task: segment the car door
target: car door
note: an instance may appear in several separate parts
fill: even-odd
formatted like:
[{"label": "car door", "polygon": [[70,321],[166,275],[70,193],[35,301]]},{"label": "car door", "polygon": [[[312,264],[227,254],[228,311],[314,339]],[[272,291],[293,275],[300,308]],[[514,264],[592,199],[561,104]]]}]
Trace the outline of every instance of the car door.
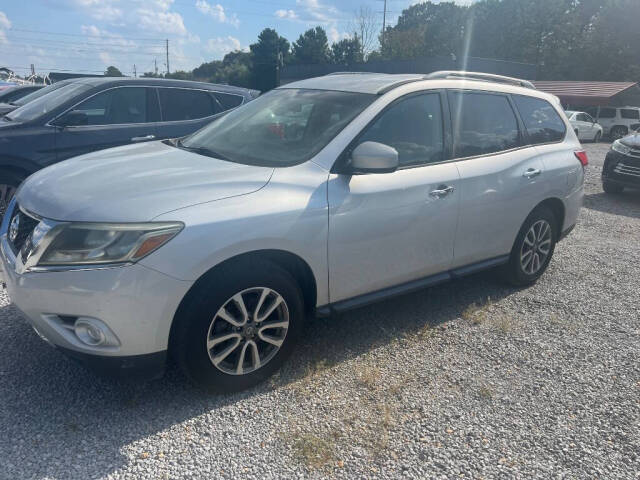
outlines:
[{"label": "car door", "polygon": [[149,141],[156,138],[155,122],[158,118],[157,100],[153,89],[146,87],[119,86],[93,95],[72,108],[52,123],[57,126],[56,141],[57,161],[94,151],[133,143]]},{"label": "car door", "polygon": [[578,136],[579,140],[592,140],[595,134],[593,124],[590,120],[590,117],[585,113],[578,113],[576,116],[578,127],[579,125],[579,134]]},{"label": "car door", "polygon": [[331,174],[328,183],[329,221],[329,277],[331,301],[335,302],[449,270],[453,257],[453,247],[459,207],[459,175],[455,164],[445,161],[448,157],[444,139],[445,124],[440,93],[432,92],[404,97],[391,104],[370,124],[343,155],[342,161],[348,161],[350,151],[364,141],[374,141],[394,147],[399,153],[399,169],[391,173],[357,175]]},{"label": "car door", "polygon": [[198,130],[213,120],[215,116],[224,110],[211,91],[204,90],[172,87],[162,87],[157,89],[159,97],[162,121],[157,126],[157,133],[159,138],[173,138],[185,136]]},{"label": "car door", "polygon": [[455,243],[454,267],[460,267],[501,257],[509,253],[519,228],[542,194],[543,163],[537,156],[533,147],[523,148],[525,141],[509,95],[486,92],[456,90],[447,92],[451,109],[454,149],[454,157],[460,173],[460,200],[461,204],[458,230]]}]

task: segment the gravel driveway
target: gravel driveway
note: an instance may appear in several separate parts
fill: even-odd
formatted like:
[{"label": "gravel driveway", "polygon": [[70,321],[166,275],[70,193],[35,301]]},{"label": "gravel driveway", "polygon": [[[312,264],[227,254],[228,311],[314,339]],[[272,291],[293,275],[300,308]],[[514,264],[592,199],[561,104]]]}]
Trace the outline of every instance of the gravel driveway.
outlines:
[{"label": "gravel driveway", "polygon": [[599,175],[607,144],[586,145],[590,155],[585,205],[575,232],[560,244],[548,272],[535,286],[521,291],[504,287],[488,272],[355,311],[334,320],[316,320],[308,326],[307,339],[278,378],[251,391],[229,396],[209,396],[190,386],[174,368],[161,380],[138,385],[105,381],[85,371],[42,342],[1,293],[0,307],[0,479],[191,478],[400,478],[510,478],[640,478],[640,288],[640,192],[607,197],[601,190]]}]

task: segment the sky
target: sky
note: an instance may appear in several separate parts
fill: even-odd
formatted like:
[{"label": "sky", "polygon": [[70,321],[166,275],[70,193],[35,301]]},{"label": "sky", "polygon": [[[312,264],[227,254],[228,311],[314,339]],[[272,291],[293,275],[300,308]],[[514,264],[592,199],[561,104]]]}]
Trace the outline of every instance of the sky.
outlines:
[{"label": "sky", "polygon": [[[166,71],[165,40],[169,41],[169,70],[190,70],[204,62],[222,58],[227,52],[238,49],[247,50],[264,28],[273,28],[292,42],[307,29],[321,24],[327,32],[330,43],[349,36],[356,11],[361,7],[369,8],[381,29],[384,0],[81,0],[24,0],[0,2],[0,67],[5,66],[22,76],[29,73],[31,63],[39,74],[57,71],[100,73],[112,64],[128,75],[139,74],[156,69],[160,72]],[[393,25],[401,11],[418,0],[387,0],[387,23]],[[474,0],[456,0],[460,3],[468,3]]]}]

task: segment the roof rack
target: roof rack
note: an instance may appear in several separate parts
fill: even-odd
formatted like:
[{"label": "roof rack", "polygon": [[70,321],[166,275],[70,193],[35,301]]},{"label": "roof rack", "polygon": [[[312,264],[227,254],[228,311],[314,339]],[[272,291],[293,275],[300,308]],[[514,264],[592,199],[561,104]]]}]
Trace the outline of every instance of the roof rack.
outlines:
[{"label": "roof rack", "polygon": [[524,87],[532,89],[536,89],[534,85],[529,81],[512,77],[479,72],[459,71],[437,71],[432,73],[425,75],[424,79],[469,79],[492,82]]},{"label": "roof rack", "polygon": [[338,71],[336,72],[332,72],[325,75],[326,76],[340,75],[351,74],[355,75],[366,74],[364,75],[373,74],[379,74],[377,75],[381,74],[376,72],[360,71]]}]

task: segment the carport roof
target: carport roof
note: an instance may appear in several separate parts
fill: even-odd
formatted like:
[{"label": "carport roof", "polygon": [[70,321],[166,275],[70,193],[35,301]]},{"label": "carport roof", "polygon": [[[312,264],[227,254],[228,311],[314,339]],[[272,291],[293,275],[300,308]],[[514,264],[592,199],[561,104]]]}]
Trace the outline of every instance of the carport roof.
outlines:
[{"label": "carport roof", "polygon": [[534,84],[537,89],[557,96],[565,103],[588,105],[608,105],[614,97],[638,84],[631,82],[598,82],[576,81],[535,81]]}]

